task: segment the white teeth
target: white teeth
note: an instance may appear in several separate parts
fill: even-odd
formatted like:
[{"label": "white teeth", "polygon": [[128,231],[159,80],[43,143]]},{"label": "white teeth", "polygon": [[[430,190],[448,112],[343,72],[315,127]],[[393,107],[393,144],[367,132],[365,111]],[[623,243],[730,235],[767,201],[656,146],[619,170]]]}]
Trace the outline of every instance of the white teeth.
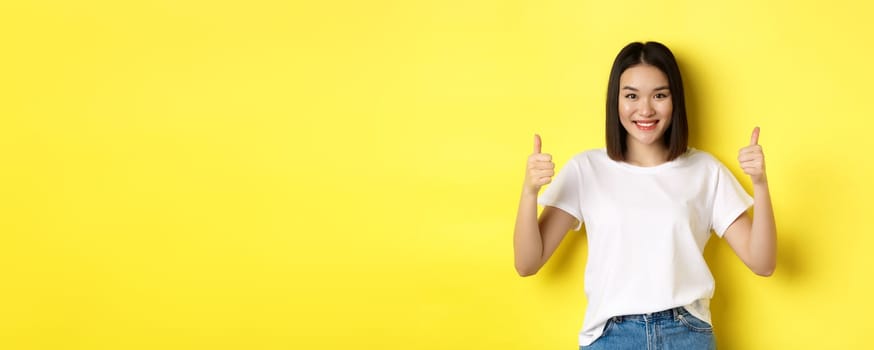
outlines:
[{"label": "white teeth", "polygon": [[656,123],[655,121],[647,123],[641,122],[638,121],[637,124],[644,127],[647,127],[655,125]]}]

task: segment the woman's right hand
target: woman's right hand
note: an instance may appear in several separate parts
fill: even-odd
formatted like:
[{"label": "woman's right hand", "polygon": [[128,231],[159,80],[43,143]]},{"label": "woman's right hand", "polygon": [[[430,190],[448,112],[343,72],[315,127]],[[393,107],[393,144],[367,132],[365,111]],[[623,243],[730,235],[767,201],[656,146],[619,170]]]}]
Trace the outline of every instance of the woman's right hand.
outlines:
[{"label": "woman's right hand", "polygon": [[523,191],[536,196],[542,186],[550,183],[554,174],[555,165],[552,161],[551,154],[541,153],[541,139],[539,135],[535,134],[534,143],[534,152],[528,157],[527,168]]}]

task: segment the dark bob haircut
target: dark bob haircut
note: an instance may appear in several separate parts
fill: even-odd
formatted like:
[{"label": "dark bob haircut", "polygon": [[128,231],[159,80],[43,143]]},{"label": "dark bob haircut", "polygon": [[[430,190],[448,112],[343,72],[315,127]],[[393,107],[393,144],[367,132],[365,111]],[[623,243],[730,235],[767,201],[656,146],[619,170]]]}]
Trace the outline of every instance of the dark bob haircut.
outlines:
[{"label": "dark bob haircut", "polygon": [[668,150],[668,161],[674,160],[686,152],[688,143],[688,129],[683,86],[679,67],[672,52],[663,44],[651,41],[646,43],[636,42],[624,46],[615,59],[610,74],[608,85],[606,104],[606,146],[609,157],[616,161],[626,161],[627,146],[626,141],[628,133],[620,122],[618,102],[619,98],[621,74],[630,67],[642,64],[654,66],[667,76],[672,99],[673,110],[671,124],[665,132],[663,139],[664,143]]}]

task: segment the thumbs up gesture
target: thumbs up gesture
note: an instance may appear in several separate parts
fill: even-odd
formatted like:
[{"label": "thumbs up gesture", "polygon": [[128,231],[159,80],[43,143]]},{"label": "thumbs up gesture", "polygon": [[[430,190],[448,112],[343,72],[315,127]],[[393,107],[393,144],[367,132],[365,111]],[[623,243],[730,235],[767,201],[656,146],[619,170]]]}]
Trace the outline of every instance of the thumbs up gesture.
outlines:
[{"label": "thumbs up gesture", "polygon": [[740,149],[738,158],[740,165],[744,172],[750,176],[754,185],[764,184],[767,183],[765,172],[765,168],[764,155],[761,147],[758,143],[760,128],[756,127],[753,131],[749,145]]},{"label": "thumbs up gesture", "polygon": [[541,146],[542,142],[540,136],[535,133],[534,144],[534,151],[528,158],[527,168],[524,185],[524,190],[536,194],[542,186],[551,182],[554,171],[555,165],[552,161],[550,154],[541,153]]}]

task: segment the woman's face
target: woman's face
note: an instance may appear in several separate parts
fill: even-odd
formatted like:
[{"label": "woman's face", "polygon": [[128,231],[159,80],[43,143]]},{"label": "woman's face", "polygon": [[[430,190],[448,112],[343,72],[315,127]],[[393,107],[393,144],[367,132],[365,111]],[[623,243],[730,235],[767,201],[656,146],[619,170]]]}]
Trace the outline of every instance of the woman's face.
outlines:
[{"label": "woman's face", "polygon": [[639,64],[626,69],[620,76],[619,104],[618,108],[621,123],[629,135],[626,142],[649,146],[654,145],[664,147],[662,141],[665,131],[671,124],[673,104],[667,76],[660,70],[653,66],[645,64]]}]

